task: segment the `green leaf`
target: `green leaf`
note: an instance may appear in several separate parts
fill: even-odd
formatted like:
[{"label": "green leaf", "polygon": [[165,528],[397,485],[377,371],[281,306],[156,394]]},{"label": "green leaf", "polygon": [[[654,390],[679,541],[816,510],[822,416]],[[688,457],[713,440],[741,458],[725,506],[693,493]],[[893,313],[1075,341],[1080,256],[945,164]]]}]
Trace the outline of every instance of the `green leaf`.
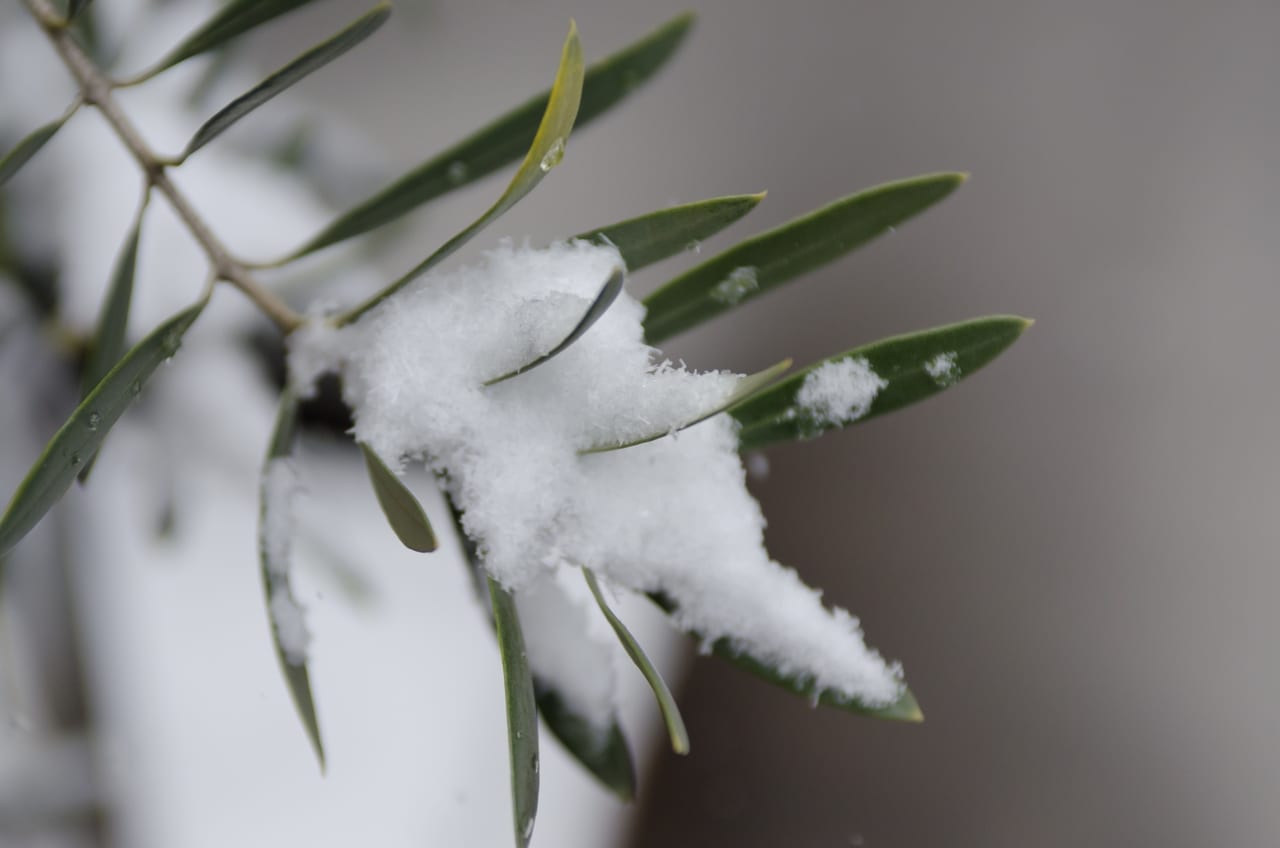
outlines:
[{"label": "green leaf", "polygon": [[[292,599],[293,595],[289,577],[290,562],[272,562],[273,549],[266,536],[266,528],[271,525],[270,510],[286,505],[271,502],[265,484],[260,491],[260,513],[258,533],[258,543],[260,571],[272,637],[273,648],[293,702],[317,757],[322,773],[325,767],[325,757],[307,665],[290,663],[282,644],[272,602],[275,593],[284,592]],[[287,390],[282,395],[276,420],[268,446],[264,467],[264,480],[271,462],[291,457],[297,428],[297,398]]]},{"label": "green leaf", "polygon": [[614,245],[620,252],[629,272],[633,272],[683,251],[697,248],[700,243],[743,217],[764,199],[765,192],[754,194],[720,197],[672,207],[606,226],[574,237],[574,239]]},{"label": "green leaf", "polygon": [[[127,341],[126,337],[134,280],[141,225],[147,204],[148,192],[142,202],[115,262],[93,342],[90,347],[82,376],[82,399],[88,395],[124,354]],[[85,462],[78,476],[80,483],[86,483],[97,456]]]},{"label": "green leaf", "polygon": [[604,735],[588,721],[571,710],[559,692],[535,676],[533,680],[538,713],[548,728],[570,754],[604,785],[623,801],[634,801],[636,790],[635,768],[627,741],[618,723],[614,721]]},{"label": "green leaf", "polygon": [[538,720],[533,684],[515,602],[512,596],[491,578],[488,582],[504,676],[513,803],[513,819],[516,844],[522,848],[527,845],[532,834],[537,810],[539,787]]},{"label": "green leaf", "polygon": [[58,118],[36,129],[20,141],[0,159],[0,186],[5,185],[58,131],[75,111],[74,106]]},{"label": "green leaf", "polygon": [[92,0],[68,0],[67,4],[66,21],[69,23],[77,19],[80,14],[89,6]]},{"label": "green leaf", "polygon": [[[1013,316],[992,316],[885,339],[812,364],[769,389],[731,408],[729,412],[740,424],[740,450],[750,450],[778,441],[814,438],[829,429],[859,423],[937,394],[990,362],[1017,339],[1032,323],[1026,319]],[[852,420],[831,422],[823,415],[805,407],[797,400],[808,375],[823,365],[848,361],[864,365],[885,383],[863,414]]]},{"label": "green leaf", "polygon": [[184,39],[149,70],[138,77],[129,80],[128,84],[140,83],[194,56],[218,47],[233,38],[306,4],[312,0],[230,0],[211,18]]},{"label": "green leaf", "polygon": [[598,453],[622,449],[653,441],[678,431],[685,429],[733,407],[754,396],[772,384],[774,380],[791,366],[792,361],[787,359],[759,372],[741,378],[729,396],[715,406],[698,414],[691,419],[671,428],[654,431],[646,435],[622,443],[600,445],[581,451],[580,454]]},{"label": "green leaf", "polygon": [[515,370],[485,382],[486,386],[493,385],[525,373],[550,360],[568,348],[582,336],[608,309],[622,291],[625,275],[621,268],[615,268],[597,296],[579,322],[565,338],[551,350],[525,365]]},{"label": "green leaf", "polygon": [[363,443],[359,443],[377,500],[392,529],[403,544],[412,550],[425,553],[436,550],[438,543],[424,509],[396,474],[389,469],[372,449]]},{"label": "green leaf", "polygon": [[180,157],[183,161],[211,141],[239,120],[315,71],[338,58],[365,40],[384,24],[391,14],[390,2],[381,2],[364,15],[326,41],[313,47],[282,68],[273,73],[257,86],[234,100],[218,112],[197,130]]},{"label": "green leaf", "polygon": [[688,734],[675,699],[660,674],[647,657],[643,650],[624,624],[611,609],[604,598],[594,574],[588,568],[582,568],[583,574],[592,594],[625,651],[640,671],[651,688],[667,729],[674,752],[681,755],[687,754],[690,749]]},{"label": "green leaf", "polygon": [[15,493],[0,523],[0,555],[12,549],[65,493],[84,463],[92,459],[108,432],[140,392],[141,388],[159,366],[176,352],[185,333],[198,317],[207,303],[207,297],[165,321],[127,353],[77,408],[50,441]]},{"label": "green leaf", "polygon": [[[380,227],[450,191],[480,179],[524,155],[538,129],[552,93],[547,90],[433,158],[344,213],[283,261],[288,261]],[[657,72],[672,56],[693,23],[692,15],[680,15],[625,49],[591,66],[585,73],[577,123],[580,128],[615,105]]]},{"label": "green leaf", "polygon": [[579,107],[584,76],[582,51],[576,25],[571,21],[558,70],[541,124],[523,161],[505,192],[483,215],[395,282],[340,319],[339,326],[350,323],[466,244],[473,237],[526,196],[561,159]]},{"label": "green leaf", "polygon": [[967,177],[960,173],[942,173],[885,184],[845,198],[742,243],[679,276],[648,296],[644,302],[648,311],[645,319],[646,339],[654,345],[848,253],[950,195]]},{"label": "green leaf", "polygon": [[[814,705],[822,704],[853,713],[879,719],[916,723],[923,721],[923,714],[913,694],[905,686],[896,701],[886,706],[871,706],[832,690],[818,690],[811,678],[802,676],[787,676],[754,657],[739,650],[725,637],[711,643],[711,653],[774,685],[806,698]],[[649,598],[669,615],[676,611],[677,605],[673,599],[660,593],[650,593]],[[691,631],[690,636],[701,644],[705,644],[705,638]]]}]

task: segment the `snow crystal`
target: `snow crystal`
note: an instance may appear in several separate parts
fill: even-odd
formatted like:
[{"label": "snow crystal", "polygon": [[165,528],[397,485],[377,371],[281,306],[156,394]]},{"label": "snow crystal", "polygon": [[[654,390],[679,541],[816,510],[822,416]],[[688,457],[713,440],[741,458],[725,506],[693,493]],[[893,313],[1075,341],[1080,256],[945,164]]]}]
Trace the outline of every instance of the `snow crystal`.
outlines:
[{"label": "snow crystal", "polygon": [[710,295],[712,299],[730,305],[738,303],[748,294],[758,289],[757,268],[750,266],[743,266],[735,269],[722,281],[713,288]]},{"label": "snow crystal", "polygon": [[864,357],[842,359],[825,363],[807,374],[797,397],[797,404],[820,424],[843,425],[857,420],[868,412],[878,392],[889,385],[874,372]]},{"label": "snow crystal", "polygon": [[955,384],[959,378],[959,369],[957,363],[957,354],[953,352],[944,352],[925,363],[924,367],[926,371],[934,380],[940,386],[946,387]]},{"label": "snow crystal", "polygon": [[532,673],[539,683],[554,689],[574,714],[585,719],[602,738],[610,729],[616,714],[614,661],[609,643],[602,641],[591,631],[588,604],[594,609],[594,600],[584,592],[573,593],[564,581],[570,578],[586,587],[578,569],[563,569],[557,572],[543,572],[517,595],[518,610]]},{"label": "snow crystal", "polygon": [[[899,671],[864,646],[857,621],[842,610],[829,611],[795,573],[771,560],[763,546],[764,516],[747,491],[732,418],[718,415],[675,435],[622,450],[583,455],[583,451],[675,429],[726,399],[741,377],[723,372],[695,373],[665,361],[643,341],[643,306],[626,293],[571,347],[539,368],[488,388],[483,382],[516,369],[554,347],[574,327],[621,258],[616,248],[574,242],[537,250],[505,243],[474,267],[426,275],[345,328],[313,332],[290,353],[295,376],[325,361],[342,375],[346,399],[355,413],[355,436],[383,456],[424,459],[462,510],[463,527],[478,547],[488,573],[520,596],[537,588],[548,573],[588,566],[617,587],[666,596],[676,604],[675,623],[707,640],[723,639],[783,672],[877,705],[891,702],[900,691]],[[840,417],[864,410],[881,384],[863,363],[842,363],[839,392],[820,373],[807,395]],[[583,686],[577,697],[593,702],[600,694]],[[565,671],[544,665],[548,676]]]}]

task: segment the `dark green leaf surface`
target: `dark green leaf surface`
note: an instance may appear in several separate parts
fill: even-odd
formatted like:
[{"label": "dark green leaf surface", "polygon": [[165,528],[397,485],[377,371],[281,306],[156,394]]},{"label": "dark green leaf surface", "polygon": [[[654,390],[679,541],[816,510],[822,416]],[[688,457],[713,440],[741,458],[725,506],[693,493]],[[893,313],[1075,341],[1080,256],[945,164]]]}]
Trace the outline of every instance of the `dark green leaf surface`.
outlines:
[{"label": "dark green leaf surface", "polygon": [[[757,659],[739,650],[727,639],[721,638],[712,644],[711,653],[772,684],[806,698],[811,702],[830,706],[849,712],[874,718],[914,723],[923,721],[923,714],[913,694],[905,686],[897,701],[887,706],[870,706],[831,690],[818,691],[810,678],[786,676]],[[648,597],[669,614],[674,613],[677,605],[671,598],[652,592]],[[701,644],[705,641],[699,633],[688,634]]]},{"label": "dark green leaf surface", "polygon": [[[337,218],[287,258],[292,259],[373,230],[450,191],[479,179],[524,156],[537,132],[552,92],[547,90],[418,167]],[[692,15],[681,15],[621,51],[591,66],[585,73],[576,125],[581,127],[616,104],[656,73],[674,53],[693,23]]]},{"label": "dark green leaf surface", "polygon": [[672,207],[610,225],[579,235],[573,238],[616,246],[622,256],[628,271],[633,272],[686,250],[697,249],[701,242],[743,217],[765,198],[763,193],[721,197]]},{"label": "dark green leaf surface", "polygon": [[164,322],[127,353],[77,408],[54,436],[15,493],[0,523],[0,555],[12,549],[63,495],[85,463],[92,459],[110,429],[133,401],[159,365],[176,352],[185,333],[199,316],[208,300],[202,300]]},{"label": "dark green leaf surface", "polygon": [[688,734],[677,704],[664,680],[648,658],[635,638],[607,604],[594,575],[589,569],[583,568],[583,574],[593,596],[625,651],[642,674],[652,690],[669,735],[673,751],[678,754],[687,754],[690,749]]},{"label": "dark green leaf surface", "polygon": [[[773,442],[814,438],[829,429],[865,421],[937,394],[990,362],[1017,339],[1032,322],[1015,316],[992,316],[886,339],[819,361],[728,410],[740,424],[740,450],[755,449]],[[821,421],[796,401],[807,375],[825,363],[861,359],[887,385],[878,392],[868,410],[859,419],[840,424]]]},{"label": "dark green leaf surface", "polygon": [[204,146],[245,116],[315,71],[336,59],[362,42],[382,26],[392,13],[389,2],[382,2],[334,36],[310,49],[270,76],[257,86],[234,100],[218,112],[197,130],[181,155],[184,160]]},{"label": "dark green leaf surface", "polygon": [[395,534],[406,547],[418,552],[431,552],[437,549],[437,540],[426,514],[421,505],[400,479],[383,462],[373,450],[364,444],[360,444],[368,472],[377,500]]},{"label": "dark green leaf surface", "polygon": [[[274,650],[293,702],[323,771],[325,767],[325,755],[307,665],[290,663],[279,637],[279,629],[272,610],[271,598],[274,592],[286,592],[292,598],[292,589],[288,577],[290,563],[274,563],[270,561],[271,549],[265,537],[265,529],[270,523],[268,519],[269,510],[288,505],[274,504],[267,498],[265,485],[260,494],[260,511],[258,543],[260,570]],[[282,397],[266,455],[266,464],[291,456],[297,428],[297,400],[287,389]]]},{"label": "dark green leaf surface", "polygon": [[961,173],[941,173],[885,184],[845,198],[742,243],[679,276],[648,296],[644,302],[648,311],[645,319],[646,339],[654,345],[848,253],[950,195],[967,177]]},{"label": "dark green leaf surface", "polygon": [[74,110],[69,110],[64,115],[38,128],[24,138],[0,159],[0,186],[6,184],[57,132],[65,123]]},{"label": "dark green leaf surface", "polygon": [[516,844],[522,848],[527,845],[532,834],[537,810],[539,787],[538,720],[533,684],[514,597],[490,578],[489,586],[505,683],[513,804],[513,821]]},{"label": "dark green leaf surface", "polygon": [[525,157],[505,192],[483,215],[399,279],[339,320],[340,326],[351,322],[458,250],[482,230],[521,200],[560,162],[579,107],[584,75],[582,50],[576,26],[571,20],[569,32],[564,45],[558,70],[541,124]]},{"label": "dark green leaf surface", "polygon": [[231,39],[306,4],[312,0],[230,0],[214,16],[185,38],[150,70],[132,82],[141,82],[187,59],[220,46]]},{"label": "dark green leaf surface", "polygon": [[485,382],[486,386],[493,385],[527,372],[550,360],[567,349],[583,335],[609,308],[623,289],[625,274],[621,268],[616,267],[582,318],[565,339],[558,344],[550,351],[518,369]]},{"label": "dark green leaf surface", "polygon": [[89,6],[92,0],[68,0],[67,7],[66,20],[69,22],[76,20],[81,13]]},{"label": "dark green leaf surface", "polygon": [[[126,335],[135,275],[137,253],[141,226],[149,194],[145,196],[115,262],[95,335],[89,350],[82,376],[82,399],[87,396],[124,354],[127,341]],[[86,482],[97,456],[85,462],[78,478],[82,484]]]},{"label": "dark green leaf surface", "polygon": [[535,675],[534,686],[538,712],[545,724],[570,754],[603,784],[622,800],[628,802],[634,800],[636,789],[635,769],[627,741],[618,723],[614,721],[607,733],[603,734],[588,721],[571,710],[557,691],[547,686]]},{"label": "dark green leaf surface", "polygon": [[784,372],[791,366],[792,361],[788,359],[755,374],[745,376],[740,380],[731,394],[716,406],[673,428],[655,431],[644,436],[623,443],[601,445],[579,452],[583,454],[590,454],[622,449],[649,442],[690,427],[745,401],[768,387]]}]

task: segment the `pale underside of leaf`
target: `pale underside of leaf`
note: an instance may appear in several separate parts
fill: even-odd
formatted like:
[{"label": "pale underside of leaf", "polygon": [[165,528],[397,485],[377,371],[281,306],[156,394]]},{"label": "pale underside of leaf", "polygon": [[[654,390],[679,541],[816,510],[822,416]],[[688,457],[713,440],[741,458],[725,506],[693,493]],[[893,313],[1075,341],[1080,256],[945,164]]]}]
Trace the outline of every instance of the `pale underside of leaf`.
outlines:
[{"label": "pale underside of leaf", "polygon": [[[538,131],[553,92],[549,89],[429,160],[332,221],[323,230],[283,260],[288,261],[386,225],[431,200],[477,180],[524,156]],[[655,74],[670,59],[693,23],[692,15],[683,15],[670,21],[642,39],[586,69],[576,123],[579,128],[611,108]]]},{"label": "pale underside of leaf", "polygon": [[961,173],[941,173],[885,184],[835,201],[829,205],[741,243],[681,275],[654,291],[644,301],[647,311],[644,324],[648,343],[655,344],[719,315],[793,279],[841,257],[933,205],[952,193],[967,177]]},{"label": "pale underside of leaf", "polygon": [[609,225],[575,236],[573,240],[582,240],[611,245],[619,250],[630,273],[684,251],[698,250],[702,242],[740,219],[757,206],[766,196],[762,193],[719,197],[672,207]]},{"label": "pale underside of leaf", "polygon": [[687,754],[690,749],[688,733],[675,699],[666,683],[634,637],[609,606],[593,573],[588,568],[582,568],[583,575],[598,606],[612,628],[624,650],[644,677],[652,691],[668,732],[673,751],[681,755]]},{"label": "pale underside of leaf", "polygon": [[329,39],[313,47],[268,77],[261,83],[220,110],[200,127],[189,142],[179,158],[184,160],[259,107],[361,43],[381,27],[392,13],[390,3],[382,2]]},{"label": "pale underside of leaf", "polygon": [[532,835],[537,809],[539,790],[538,718],[533,683],[514,598],[494,580],[490,579],[488,583],[503,671],[507,717],[513,808],[513,822],[516,844],[524,848]]},{"label": "pale underside of leaf", "polygon": [[482,230],[524,198],[561,159],[576,117],[581,97],[584,73],[582,49],[576,25],[572,22],[564,45],[558,70],[541,124],[524,159],[506,190],[483,215],[400,278],[349,313],[338,319],[339,326],[350,323],[458,250]]},{"label": "pale underside of leaf", "polygon": [[526,373],[549,361],[570,347],[580,338],[601,318],[623,290],[625,274],[621,268],[615,268],[598,294],[580,320],[566,337],[549,351],[517,369],[487,381],[483,385],[490,386]]},{"label": "pale underside of leaf", "polygon": [[[260,499],[259,534],[258,542],[260,571],[274,651],[293,703],[323,772],[325,768],[325,754],[307,665],[290,663],[279,635],[279,626],[275,618],[271,601],[274,592],[286,592],[292,596],[292,587],[288,578],[289,564],[270,562],[270,548],[265,537],[265,527],[269,526],[269,510],[288,506],[269,500],[264,487]],[[281,398],[276,420],[268,446],[264,468],[273,461],[289,457],[292,453],[297,427],[297,399],[287,389]]]},{"label": "pale underside of leaf", "polygon": [[739,404],[756,395],[768,387],[791,366],[792,360],[786,359],[762,371],[741,378],[731,393],[716,405],[673,427],[654,431],[643,436],[628,440],[623,443],[598,445],[579,452],[584,455],[623,449],[650,442],[687,428],[706,420]]},{"label": "pale underside of leaf", "polygon": [[[830,429],[860,423],[942,392],[992,361],[1019,338],[1032,322],[1016,316],[990,316],[881,340],[815,363],[727,410],[739,423],[740,450],[754,450],[774,442],[813,438]],[[796,400],[809,374],[826,363],[861,359],[886,385],[878,391],[866,412],[856,420],[839,423],[818,420]],[[936,370],[938,361],[947,363],[946,374]]]},{"label": "pale underside of leaf", "polygon": [[204,299],[161,324],[128,352],[80,404],[49,442],[15,493],[0,523],[0,555],[12,549],[63,495],[81,469],[96,453],[107,433],[133,401],[156,369],[176,352],[185,333],[199,316],[208,300]]},{"label": "pale underside of leaf", "polygon": [[360,443],[371,483],[380,507],[397,537],[408,549],[425,553],[435,551],[438,545],[436,537],[424,509],[416,498],[399,478],[369,446]]}]

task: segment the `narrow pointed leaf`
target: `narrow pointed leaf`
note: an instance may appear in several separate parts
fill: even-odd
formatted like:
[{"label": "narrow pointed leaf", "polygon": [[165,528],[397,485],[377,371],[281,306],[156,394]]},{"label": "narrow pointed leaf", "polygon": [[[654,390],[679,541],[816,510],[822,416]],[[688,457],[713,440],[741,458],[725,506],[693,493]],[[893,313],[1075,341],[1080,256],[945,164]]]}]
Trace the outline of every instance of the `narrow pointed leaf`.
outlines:
[{"label": "narrow pointed leaf", "polygon": [[589,721],[572,710],[558,692],[534,676],[534,687],[538,712],[546,726],[570,754],[619,799],[629,802],[635,799],[636,777],[631,751],[619,724],[615,720],[606,734],[601,734]]},{"label": "narrow pointed leaf", "polygon": [[743,217],[764,199],[765,193],[720,197],[672,207],[603,227],[574,237],[600,244],[611,244],[619,250],[630,273],[686,250],[697,249],[700,243]]},{"label": "narrow pointed leaf", "polygon": [[513,807],[513,821],[516,844],[522,848],[527,845],[532,834],[537,810],[539,788],[538,718],[533,684],[515,602],[512,596],[491,578],[489,587],[505,684]]},{"label": "narrow pointed leaf", "polygon": [[233,38],[306,4],[312,0],[230,0],[211,18],[185,38],[148,71],[132,82],[141,82],[187,59],[220,46]]},{"label": "narrow pointed leaf", "polygon": [[68,0],[67,5],[66,19],[68,23],[75,21],[78,17],[90,4],[93,0]]},{"label": "narrow pointed leaf", "polygon": [[674,752],[681,755],[689,753],[690,748],[688,734],[676,701],[660,674],[648,659],[643,650],[623,623],[609,607],[594,575],[589,569],[583,568],[584,577],[600,609],[613,629],[625,651],[642,674],[651,688],[667,729]]},{"label": "narrow pointed leaf", "polygon": [[621,443],[600,445],[579,452],[583,454],[597,453],[622,449],[653,441],[701,422],[717,414],[726,411],[765,390],[784,372],[791,367],[792,361],[788,359],[778,363],[765,370],[743,377],[738,383],[732,393],[717,405],[674,427],[652,432],[644,436]]},{"label": "narrow pointed leaf", "polygon": [[[552,92],[547,90],[418,167],[341,215],[287,258],[293,259],[378,228],[438,197],[481,178],[524,156],[538,130]],[[692,25],[693,15],[683,15],[668,22],[639,41],[586,69],[576,124],[581,127],[613,106],[654,75],[672,56]]]},{"label": "narrow pointed leaf", "polygon": [[452,254],[532,191],[545,175],[560,162],[579,107],[584,76],[582,50],[576,26],[572,21],[563,49],[559,67],[541,123],[524,159],[504,193],[483,215],[403,276],[340,320],[339,325],[349,323]]},{"label": "narrow pointed leaf", "polygon": [[[1011,344],[1031,325],[1029,320],[1013,316],[986,317],[886,339],[820,361],[731,408],[729,412],[740,424],[740,450],[752,450],[773,442],[813,438],[830,429],[864,421],[924,399],[945,390],[991,361]],[[868,369],[884,383],[861,415],[849,420],[831,421],[800,403],[800,394],[809,375],[827,363],[859,362],[859,374]]]},{"label": "narrow pointed leaf", "polygon": [[[711,653],[774,685],[806,698],[812,703],[831,706],[844,711],[879,719],[916,723],[923,721],[923,714],[914,695],[904,686],[897,700],[886,706],[869,705],[832,690],[817,690],[811,678],[785,675],[754,657],[739,650],[726,638],[712,642]],[[649,598],[669,615],[678,608],[672,599],[659,593],[650,593]],[[701,644],[705,644],[704,637],[691,631],[690,636]]]},{"label": "narrow pointed leaf", "polygon": [[424,510],[421,505],[400,479],[383,462],[373,450],[364,444],[360,444],[368,472],[378,503],[396,535],[405,546],[417,552],[433,552],[439,544]]},{"label": "narrow pointed leaf", "polygon": [[648,310],[645,321],[646,339],[654,345],[840,257],[949,196],[967,177],[960,173],[942,173],[885,184],[845,198],[742,243],[679,276],[648,296],[644,302]]},{"label": "narrow pointed leaf", "polygon": [[46,446],[42,454],[18,488],[0,522],[0,555],[12,549],[65,493],[84,463],[92,459],[106,435],[135,398],[156,369],[176,352],[185,333],[199,316],[207,301],[203,300],[165,321],[128,352],[81,403]]},{"label": "narrow pointed leaf", "polygon": [[572,331],[558,344],[553,349],[514,371],[486,381],[485,386],[493,385],[527,372],[550,360],[567,349],[583,335],[608,309],[622,291],[625,277],[624,271],[620,268],[615,268],[597,296]]},{"label": "narrow pointed leaf", "polygon": [[5,184],[49,141],[66,122],[74,110],[69,110],[60,117],[36,129],[20,141],[0,159],[0,188]]},{"label": "narrow pointed leaf", "polygon": [[[93,342],[89,350],[82,377],[82,398],[86,397],[120,359],[126,350],[126,335],[133,289],[141,225],[147,204],[145,196],[115,262]],[[84,467],[78,476],[80,483],[85,483],[96,459],[96,455],[84,463]]]},{"label": "narrow pointed leaf", "polygon": [[[318,760],[322,772],[325,767],[325,755],[307,665],[290,663],[280,637],[280,628],[275,616],[272,601],[274,593],[283,592],[292,597],[292,588],[288,577],[290,562],[272,562],[273,548],[266,537],[266,528],[272,525],[270,510],[288,506],[273,502],[263,485],[260,496],[260,509],[258,542],[260,571],[270,626],[274,651],[292,700]],[[292,455],[297,426],[297,398],[287,390],[282,397],[266,455],[264,470],[274,461],[287,458]]]},{"label": "narrow pointed leaf", "polygon": [[257,86],[234,100],[218,112],[197,130],[181,155],[185,159],[207,144],[239,120],[315,71],[338,58],[365,40],[384,24],[391,14],[391,5],[383,1],[347,27],[324,42],[315,46],[272,74]]}]

